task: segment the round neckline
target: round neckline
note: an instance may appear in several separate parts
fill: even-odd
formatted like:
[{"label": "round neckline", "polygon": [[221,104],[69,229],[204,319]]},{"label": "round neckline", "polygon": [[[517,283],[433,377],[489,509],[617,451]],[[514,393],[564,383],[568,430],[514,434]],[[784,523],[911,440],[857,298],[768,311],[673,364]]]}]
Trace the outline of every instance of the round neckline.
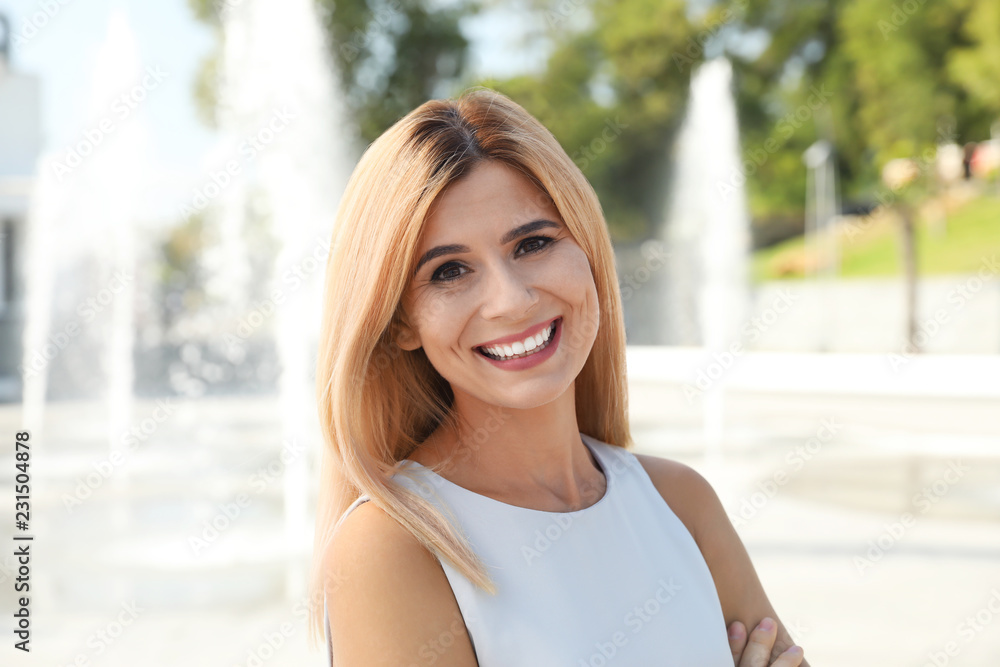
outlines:
[{"label": "round neckline", "polygon": [[612,491],[613,483],[613,476],[608,473],[608,467],[596,445],[589,442],[590,436],[581,432],[581,441],[592,454],[606,480],[606,486],[605,491],[601,498],[593,504],[582,509],[565,512],[557,512],[524,507],[507,503],[473,491],[450,481],[417,461],[408,458],[402,460],[420,468],[440,480],[445,484],[465,494],[479,498],[489,503],[506,508],[544,515],[561,515],[576,514],[589,511],[605,504]]}]

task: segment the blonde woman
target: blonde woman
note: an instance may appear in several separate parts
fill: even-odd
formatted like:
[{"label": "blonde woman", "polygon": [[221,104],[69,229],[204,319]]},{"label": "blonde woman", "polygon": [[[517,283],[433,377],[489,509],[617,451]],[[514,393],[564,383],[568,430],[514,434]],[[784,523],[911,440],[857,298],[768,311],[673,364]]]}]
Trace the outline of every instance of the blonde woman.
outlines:
[{"label": "blonde woman", "polygon": [[751,563],[710,485],[696,472],[674,461],[630,452],[623,316],[609,235],[595,191],[549,132],[517,104],[496,92],[478,89],[454,101],[429,101],[400,120],[369,147],[352,175],[338,214],[327,271],[317,374],[319,409],[325,439],[314,564],[314,631],[323,623],[331,663],[339,667],[422,666],[473,667],[715,666],[805,665],[766,597]]}]

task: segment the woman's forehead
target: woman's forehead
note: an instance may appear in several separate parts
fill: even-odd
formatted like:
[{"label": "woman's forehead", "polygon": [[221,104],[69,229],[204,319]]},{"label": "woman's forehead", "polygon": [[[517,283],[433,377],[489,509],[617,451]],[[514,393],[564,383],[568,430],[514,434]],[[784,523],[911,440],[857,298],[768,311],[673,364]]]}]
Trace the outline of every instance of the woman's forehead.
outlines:
[{"label": "woman's forehead", "polygon": [[558,211],[549,196],[537,188],[531,180],[516,170],[502,163],[489,161],[479,164],[468,174],[445,190],[432,207],[424,228],[425,239],[462,227],[485,228],[497,225],[508,226],[536,218],[540,215],[550,218],[558,218]]}]

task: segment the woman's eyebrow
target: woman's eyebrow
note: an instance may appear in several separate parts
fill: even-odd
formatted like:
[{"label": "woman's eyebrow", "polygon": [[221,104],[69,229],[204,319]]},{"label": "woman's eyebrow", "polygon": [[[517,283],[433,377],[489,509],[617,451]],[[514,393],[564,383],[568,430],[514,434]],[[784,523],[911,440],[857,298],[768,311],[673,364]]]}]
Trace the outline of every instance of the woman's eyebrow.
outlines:
[{"label": "woman's eyebrow", "polygon": [[[518,238],[544,228],[560,228],[556,222],[548,220],[535,220],[516,227],[505,233],[501,239],[501,245],[505,245]],[[470,252],[469,247],[461,244],[449,244],[434,247],[423,254],[418,261],[413,273],[416,274],[424,264],[436,258],[444,255]]]},{"label": "woman's eyebrow", "polygon": [[444,255],[462,253],[466,253],[470,251],[470,247],[459,244],[448,244],[434,247],[423,254],[419,260],[413,273],[416,274],[424,264],[440,256]]},{"label": "woman's eyebrow", "polygon": [[559,228],[558,224],[552,221],[543,219],[533,221],[520,225],[505,233],[501,240],[501,244],[504,245],[522,236],[544,228]]}]

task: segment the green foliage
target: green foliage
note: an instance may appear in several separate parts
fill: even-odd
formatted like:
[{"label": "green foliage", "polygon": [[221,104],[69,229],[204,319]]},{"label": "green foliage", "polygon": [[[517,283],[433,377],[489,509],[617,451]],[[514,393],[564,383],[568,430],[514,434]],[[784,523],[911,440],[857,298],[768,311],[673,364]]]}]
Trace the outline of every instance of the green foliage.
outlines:
[{"label": "green foliage", "polygon": [[956,101],[953,87],[942,76],[942,53],[951,46],[946,36],[956,31],[960,18],[953,9],[937,4],[927,4],[911,15],[887,0],[847,0],[839,20],[844,53],[852,70],[859,106],[854,127],[858,128],[875,154],[877,163],[883,164],[892,158],[917,156],[927,149],[933,149],[938,140],[938,128],[944,120],[954,117]]},{"label": "green foliage", "polygon": [[182,312],[196,310],[205,304],[205,295],[202,287],[207,277],[202,269],[200,262],[206,247],[204,215],[198,213],[171,228],[159,246],[159,255],[156,260],[158,277],[159,301],[165,305],[161,315],[164,328],[168,330]]},{"label": "green foliage", "polygon": [[961,4],[970,6],[963,24],[961,37],[967,40],[967,44],[949,52],[946,64],[951,77],[969,96],[970,103],[995,113],[1000,107],[1000,3],[986,1],[970,2],[966,1]]},{"label": "green foliage", "polygon": [[[316,0],[321,21],[331,43],[332,57],[337,64],[344,94],[365,141],[371,141],[405,113],[431,98],[450,94],[465,65],[468,45],[458,26],[461,18],[478,10],[477,0],[460,0],[447,5],[411,0]],[[194,93],[201,118],[214,127],[219,54],[217,50],[207,58],[196,81]],[[219,0],[187,0],[197,19],[219,28],[220,47],[222,37],[220,12],[226,3]]]},{"label": "green foliage", "polygon": [[217,93],[219,85],[220,52],[216,51],[208,55],[202,63],[200,68],[195,77],[193,95],[196,102],[196,112],[200,120],[207,126],[213,128],[217,127],[218,120],[217,113]]},{"label": "green foliage", "polygon": [[[881,166],[895,157],[918,157],[943,141],[980,141],[989,137],[990,124],[1000,118],[1000,8],[994,0],[958,0],[944,4],[921,0],[761,0],[750,4],[738,30],[741,35],[762,37],[765,47],[749,54],[730,48],[739,76],[739,107],[745,148],[756,146],[800,100],[804,91],[817,84],[835,92],[827,108],[789,140],[782,151],[796,157],[815,139],[823,137],[835,143],[842,192],[847,198],[863,198],[877,187]],[[747,186],[756,216],[778,215],[803,208],[804,170],[789,159],[778,158],[761,167]]]},{"label": "green foliage", "polygon": [[[649,236],[662,220],[670,141],[683,115],[691,67],[702,59],[700,47],[693,41],[696,27],[688,20],[682,0],[598,0],[577,2],[538,2],[535,7],[548,23],[552,50],[543,72],[504,80],[479,81],[512,97],[545,124],[592,183],[602,203],[612,236],[621,240]],[[584,22],[583,29],[569,30],[568,26]]]},{"label": "green foliage", "polygon": [[[209,127],[213,128],[217,127],[217,117],[216,113],[219,82],[219,65],[220,53],[218,45],[216,49],[204,59],[196,76],[192,92],[196,107],[196,112],[200,120]],[[221,40],[220,21],[218,13],[219,5],[213,0],[188,0],[188,5],[197,20],[214,26]]]},{"label": "green foliage", "polygon": [[450,95],[466,63],[468,44],[459,27],[460,19],[480,9],[474,0],[448,4],[397,0],[317,0],[349,101],[365,141],[369,143],[402,116],[429,99]]},{"label": "green foliage", "polygon": [[[988,138],[990,125],[1000,119],[1000,8],[996,0],[956,0],[941,4],[926,0],[720,0],[697,15],[686,0],[521,0],[537,16],[535,44],[545,43],[549,56],[541,71],[501,80],[471,81],[465,73],[469,46],[460,29],[462,19],[480,10],[486,0],[454,0],[446,3],[411,0],[316,0],[348,102],[366,142],[372,140],[400,117],[428,99],[453,95],[470,85],[487,85],[510,95],[549,128],[595,186],[616,240],[650,236],[663,218],[670,167],[669,149],[682,119],[691,73],[706,57],[724,53],[733,61],[751,213],[759,227],[802,229],[806,173],[801,154],[820,137],[835,145],[841,194],[848,199],[868,199],[879,184],[880,168],[893,157],[917,157],[947,138],[959,142]],[[207,59],[195,88],[205,122],[214,122],[217,55]],[[218,0],[188,0],[197,18],[218,26]]]}]

